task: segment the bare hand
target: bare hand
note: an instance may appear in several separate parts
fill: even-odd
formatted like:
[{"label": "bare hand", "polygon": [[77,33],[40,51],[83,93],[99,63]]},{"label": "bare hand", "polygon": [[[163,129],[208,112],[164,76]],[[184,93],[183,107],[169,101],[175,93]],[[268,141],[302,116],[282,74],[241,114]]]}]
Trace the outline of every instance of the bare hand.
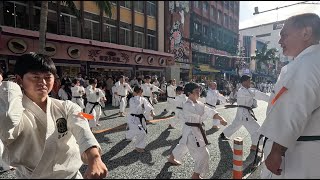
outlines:
[{"label": "bare hand", "polygon": [[83,177],[85,178],[83,179],[101,179],[105,178],[108,174],[108,170],[106,166],[102,161],[100,157],[96,158],[95,159],[92,163],[89,163],[88,167]]},{"label": "bare hand", "polygon": [[277,175],[281,175],[282,169],[280,169],[281,164],[282,162],[282,158],[280,153],[270,151],[272,152],[270,153],[265,161],[265,164],[268,170],[270,170],[273,174]]},{"label": "bare hand", "polygon": [[228,124],[226,120],[223,118],[220,119],[220,124],[224,126],[226,126]]}]

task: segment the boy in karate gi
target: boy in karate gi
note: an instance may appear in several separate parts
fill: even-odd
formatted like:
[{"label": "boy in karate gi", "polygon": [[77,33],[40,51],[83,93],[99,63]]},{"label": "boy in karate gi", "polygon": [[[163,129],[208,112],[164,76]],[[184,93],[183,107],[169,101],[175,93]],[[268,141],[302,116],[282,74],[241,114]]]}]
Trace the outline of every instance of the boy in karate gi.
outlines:
[{"label": "boy in karate gi", "polygon": [[90,79],[89,84],[91,85],[86,88],[86,92],[88,103],[87,101],[85,112],[94,116],[94,120],[90,120],[89,123],[89,125],[91,129],[91,131],[93,127],[100,126],[99,122],[98,124],[102,111],[101,104],[99,103],[106,101],[105,95],[101,89],[97,88],[96,89],[97,83],[97,79]]},{"label": "boy in karate gi", "polygon": [[63,101],[48,97],[49,92],[52,90],[56,73],[56,68],[52,60],[47,56],[35,53],[29,53],[19,57],[15,65],[14,71],[16,75],[17,83],[11,82],[3,82],[0,86],[0,137],[5,147],[3,155],[3,159],[9,164],[16,167],[16,174],[18,178],[24,178],[28,179],[37,178],[41,179],[60,178],[82,178],[82,174],[78,171],[84,162],[88,166],[83,178],[105,178],[108,171],[101,159],[101,149],[99,144],[90,130],[87,120],[82,115],[82,109],[76,104],[69,101]]},{"label": "boy in karate gi", "polygon": [[206,147],[209,144],[206,137],[202,124],[204,117],[210,117],[214,119],[219,119],[222,125],[226,125],[227,121],[214,110],[209,108],[204,104],[197,99],[199,99],[201,90],[199,85],[191,82],[185,85],[184,92],[188,97],[188,99],[183,105],[183,112],[182,117],[185,123],[183,129],[183,133],[178,145],[176,146],[168,160],[171,164],[180,165],[182,158],[185,154],[185,150],[184,146],[187,146],[190,154],[195,161],[195,167],[191,179],[200,179],[204,175],[209,172],[209,158],[210,158],[208,150]]},{"label": "boy in karate gi", "polygon": [[115,95],[117,95],[120,100],[120,117],[124,117],[125,115],[125,113],[124,112],[127,105],[127,97],[130,91],[131,93],[132,91],[132,90],[129,84],[125,82],[125,76],[121,75],[118,82],[116,84]]},{"label": "boy in karate gi", "polygon": [[84,87],[80,86],[80,81],[78,79],[74,79],[73,82],[74,86],[72,88],[71,86],[72,97],[71,101],[77,104],[83,109],[85,108],[84,101],[85,100],[81,97],[85,94],[85,90]]},{"label": "boy in karate gi", "polygon": [[183,93],[184,91],[183,87],[179,86],[176,89],[176,94],[177,96],[175,98],[175,102],[174,100],[175,107],[172,107],[176,109],[177,120],[171,124],[170,123],[168,128],[175,128],[175,126],[179,123],[184,121],[182,120],[181,119],[182,113],[182,109],[183,103],[187,101],[187,98],[185,94]]},{"label": "boy in karate gi", "polygon": [[129,108],[128,125],[129,129],[126,134],[126,138],[129,142],[130,141],[135,137],[136,137],[135,148],[136,146],[135,150],[139,152],[144,152],[144,148],[146,147],[146,138],[147,130],[146,126],[145,115],[150,114],[151,118],[155,116],[153,109],[154,110],[153,106],[145,99],[147,98],[142,97],[143,90],[140,86],[136,86],[133,93],[134,97],[130,98],[129,104]]}]

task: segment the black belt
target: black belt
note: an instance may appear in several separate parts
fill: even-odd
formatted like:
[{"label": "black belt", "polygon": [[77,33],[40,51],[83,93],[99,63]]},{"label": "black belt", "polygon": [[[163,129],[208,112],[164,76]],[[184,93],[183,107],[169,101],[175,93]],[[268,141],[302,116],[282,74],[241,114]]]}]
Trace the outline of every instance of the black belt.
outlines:
[{"label": "black belt", "polygon": [[151,105],[152,106],[153,106],[150,100],[150,96],[142,96],[146,98]]},{"label": "black belt", "polygon": [[248,110],[253,119],[257,121],[257,117],[256,119],[253,109],[250,107],[242,105],[225,105],[226,108],[230,108],[239,107],[244,108]]},{"label": "black belt", "polygon": [[[317,135],[313,136],[301,136],[296,140],[299,141],[316,141],[320,140],[320,136],[316,136]],[[256,163],[257,160],[258,152],[259,143],[262,137],[265,137],[261,134],[260,136],[257,144],[257,148],[253,164],[253,168],[254,168],[258,167],[256,165],[257,161]],[[266,142],[268,138],[266,136],[263,143],[262,154],[263,152],[263,150],[265,146]]]},{"label": "black belt", "polygon": [[82,98],[81,96],[74,96],[72,97],[77,99]]},{"label": "black belt", "polygon": [[126,97],[128,96],[117,95],[120,96],[122,98]]},{"label": "black belt", "polygon": [[211,107],[215,108],[217,107],[208,103],[204,103],[207,105]]},{"label": "black belt", "polygon": [[175,99],[175,97],[169,97],[168,95],[168,99],[169,98]]},{"label": "black belt", "polygon": [[[147,134],[147,128],[143,126],[143,118],[145,121],[145,116],[142,114],[130,114],[131,116],[138,117],[140,121],[140,123],[142,126],[142,127]],[[140,127],[139,128],[141,131]]]},{"label": "black belt", "polygon": [[183,108],[181,107],[177,107],[175,108],[183,110]]},{"label": "black belt", "polygon": [[90,111],[89,114],[91,114],[93,110],[95,107],[95,106],[100,105],[102,107],[100,103],[98,102],[87,102],[94,105],[93,106]]},{"label": "black belt", "polygon": [[[203,122],[202,124],[198,123],[192,123],[186,122],[185,124],[188,126],[198,127],[200,130],[206,145],[209,145],[208,140],[207,140],[205,132],[202,126],[203,126]],[[197,141],[197,146],[200,147],[199,143]]]}]

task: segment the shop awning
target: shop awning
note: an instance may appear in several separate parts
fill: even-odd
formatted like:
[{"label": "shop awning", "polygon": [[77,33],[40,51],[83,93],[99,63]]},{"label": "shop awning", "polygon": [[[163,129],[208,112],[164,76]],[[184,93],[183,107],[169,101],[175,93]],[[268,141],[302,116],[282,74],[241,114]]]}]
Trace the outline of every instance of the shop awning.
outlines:
[{"label": "shop awning", "polygon": [[208,65],[199,65],[199,69],[202,71],[207,72],[211,72],[216,73],[221,71],[213,68],[212,68]]}]

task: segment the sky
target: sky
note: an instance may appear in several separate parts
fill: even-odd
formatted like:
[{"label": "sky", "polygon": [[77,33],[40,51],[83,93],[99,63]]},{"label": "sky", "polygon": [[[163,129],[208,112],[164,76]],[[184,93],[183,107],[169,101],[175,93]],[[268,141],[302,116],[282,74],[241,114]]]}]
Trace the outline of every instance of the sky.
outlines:
[{"label": "sky", "polygon": [[240,16],[239,29],[241,29],[267,23],[284,20],[291,16],[303,13],[315,13],[319,15],[320,17],[320,5],[320,1],[309,1],[307,2],[319,3],[319,4],[300,4],[276,10],[255,15],[253,15],[254,9],[254,7],[258,7],[260,12],[271,9],[301,2],[303,1],[240,1]]}]

